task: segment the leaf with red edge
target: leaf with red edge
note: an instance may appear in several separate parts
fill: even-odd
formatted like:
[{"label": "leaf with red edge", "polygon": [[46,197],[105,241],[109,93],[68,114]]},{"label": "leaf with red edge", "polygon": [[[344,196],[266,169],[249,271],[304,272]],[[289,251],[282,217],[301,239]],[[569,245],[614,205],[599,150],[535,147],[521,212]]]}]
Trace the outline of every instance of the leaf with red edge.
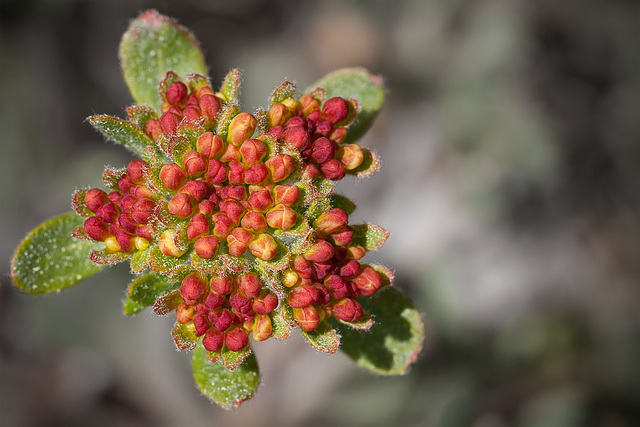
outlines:
[{"label": "leaf with red edge", "polygon": [[340,346],[340,337],[336,331],[331,326],[327,321],[321,321],[317,328],[312,331],[307,332],[303,331],[303,334],[312,347],[323,352],[330,353],[335,353]]}]

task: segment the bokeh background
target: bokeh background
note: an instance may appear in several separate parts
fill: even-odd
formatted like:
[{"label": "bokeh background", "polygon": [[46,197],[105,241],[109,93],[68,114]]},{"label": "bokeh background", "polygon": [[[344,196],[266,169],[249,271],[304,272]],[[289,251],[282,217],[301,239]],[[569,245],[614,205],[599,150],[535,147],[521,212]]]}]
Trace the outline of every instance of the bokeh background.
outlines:
[{"label": "bokeh background", "polygon": [[[319,426],[628,427],[640,425],[640,226],[638,197],[640,193],[640,8],[635,0],[583,1],[525,0],[343,1],[158,1],[0,0],[0,423],[1,427],[98,426]],[[137,13],[152,7],[179,20],[199,37],[215,84],[234,66],[244,70],[243,105],[250,111],[266,104],[271,91],[287,77],[303,88],[337,67],[362,65],[385,77],[388,94],[386,106],[362,143],[382,156],[383,169],[366,180],[343,179],[337,189],[358,202],[354,220],[380,224],[392,233],[388,242],[369,258],[395,268],[397,283],[423,312],[427,331],[424,353],[406,377],[378,377],[358,369],[345,355],[323,355],[309,348],[298,334],[284,343],[271,340],[256,346],[264,382],[256,397],[233,411],[224,411],[200,396],[192,381],[188,354],[176,352],[170,334],[173,321],[144,312],[130,319],[121,314],[121,301],[130,278],[126,265],[114,267],[59,295],[30,297],[11,287],[8,259],[23,236],[41,221],[70,209],[70,196],[77,187],[99,186],[103,165],[123,166],[132,158],[124,149],[105,142],[83,119],[96,112],[118,115],[132,102],[120,73],[116,55],[120,37]]]}]

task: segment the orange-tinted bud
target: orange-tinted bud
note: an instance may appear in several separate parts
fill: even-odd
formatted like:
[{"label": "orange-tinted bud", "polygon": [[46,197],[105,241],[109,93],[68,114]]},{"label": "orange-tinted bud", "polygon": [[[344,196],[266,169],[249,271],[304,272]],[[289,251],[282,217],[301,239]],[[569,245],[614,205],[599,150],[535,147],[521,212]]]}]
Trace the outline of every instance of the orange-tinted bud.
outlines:
[{"label": "orange-tinted bud", "polygon": [[215,328],[211,328],[206,332],[202,342],[203,346],[207,351],[214,352],[219,350],[222,348],[224,340],[224,333],[219,331]]},{"label": "orange-tinted bud", "polygon": [[219,210],[223,213],[233,221],[236,225],[240,224],[241,219],[245,212],[244,208],[235,200],[223,200],[219,205]]},{"label": "orange-tinted bud", "polygon": [[198,104],[200,108],[202,116],[207,118],[211,120],[215,120],[220,110],[221,105],[219,99],[215,96],[211,94],[204,94],[200,96]]},{"label": "orange-tinted bud", "polygon": [[197,202],[201,201],[211,193],[212,189],[211,185],[207,182],[203,180],[190,180],[180,189],[180,193],[184,193],[190,196]]},{"label": "orange-tinted bud", "polygon": [[269,108],[268,117],[268,121],[269,127],[280,126],[284,124],[291,114],[288,108],[284,104],[280,103],[276,103]]},{"label": "orange-tinted bud", "polygon": [[244,178],[243,179],[244,171],[244,165],[238,161],[233,160],[228,163],[229,168],[228,177],[229,183],[234,184],[243,184]]},{"label": "orange-tinted bud", "polygon": [[317,178],[321,175],[320,171],[317,166],[316,164],[310,163],[305,166],[303,172],[303,179],[308,180],[313,180]]},{"label": "orange-tinted bud", "polygon": [[194,211],[193,199],[190,195],[185,193],[180,192],[176,193],[168,203],[168,210],[170,214],[176,217],[180,218],[185,219],[191,216]]},{"label": "orange-tinted bud", "polygon": [[85,220],[84,227],[85,232],[93,239],[97,241],[104,241],[108,236],[109,238],[108,226],[95,217],[90,217]]},{"label": "orange-tinted bud", "polygon": [[220,159],[221,161],[225,162],[236,161],[240,161],[242,157],[240,151],[239,147],[232,144],[228,144],[223,153]]},{"label": "orange-tinted bud", "polygon": [[193,240],[197,237],[209,233],[209,224],[206,217],[200,213],[196,213],[190,220],[186,230],[187,237],[189,240]]},{"label": "orange-tinted bud", "polygon": [[213,132],[205,132],[199,136],[196,144],[197,152],[204,156],[207,159],[211,159],[217,157],[221,155],[224,149],[224,144],[222,138],[216,134],[214,136]]},{"label": "orange-tinted bud", "polygon": [[347,278],[352,277],[356,275],[360,272],[360,263],[357,261],[352,259],[348,261],[341,267],[340,268],[339,272],[341,277]]},{"label": "orange-tinted bud", "polygon": [[352,299],[348,298],[344,298],[334,304],[332,308],[333,313],[335,317],[344,321],[348,322],[352,322],[357,321],[361,317],[363,313],[362,306],[356,301]]},{"label": "orange-tinted bud", "polygon": [[302,285],[297,287],[292,288],[287,300],[289,305],[294,308],[307,306],[318,300],[319,296],[319,292],[317,288],[311,285]]},{"label": "orange-tinted bud", "polygon": [[251,137],[255,129],[257,122],[256,118],[247,112],[241,112],[230,121],[228,132],[227,141],[237,146],[239,146],[245,140]]},{"label": "orange-tinted bud", "polygon": [[261,184],[269,178],[269,172],[265,164],[261,163],[257,163],[249,167],[244,173],[244,182],[247,184]]},{"label": "orange-tinted bud", "polygon": [[333,180],[338,180],[342,179],[345,175],[345,170],[342,164],[337,159],[331,159],[321,165],[320,164],[320,169],[326,178]]},{"label": "orange-tinted bud", "polygon": [[311,262],[318,263],[323,263],[329,261],[333,257],[334,253],[334,248],[328,241],[320,240],[312,245],[304,254],[304,258]]},{"label": "orange-tinted bud", "polygon": [[345,246],[349,245],[352,241],[353,237],[353,232],[350,227],[346,226],[344,230],[335,233],[330,236],[331,241],[338,246]]},{"label": "orange-tinted bud", "polygon": [[359,275],[352,279],[352,281],[361,294],[368,296],[373,294],[379,290],[382,284],[381,278],[378,272],[369,267],[365,267],[360,273]]},{"label": "orange-tinted bud", "polygon": [[165,94],[166,100],[170,105],[177,106],[181,106],[185,105],[188,97],[188,90],[187,86],[183,83],[178,81],[171,84],[166,90]]},{"label": "orange-tinted bud", "polygon": [[136,185],[130,189],[130,193],[138,200],[143,199],[147,199],[152,200],[156,199],[156,195],[151,189],[144,185]]},{"label": "orange-tinted bud", "polygon": [[349,113],[349,107],[346,101],[342,98],[338,97],[334,97],[327,100],[324,104],[322,108],[322,112],[325,117],[334,124],[341,122],[346,119]]},{"label": "orange-tinted bud", "polygon": [[128,253],[135,249],[134,237],[123,229],[118,229],[115,233],[115,237],[120,247],[120,251],[124,253]]},{"label": "orange-tinted bud", "polygon": [[350,259],[358,260],[362,258],[366,253],[366,249],[361,246],[350,246],[346,248],[347,250],[347,258]]},{"label": "orange-tinted bud", "polygon": [[265,314],[258,314],[255,318],[253,323],[252,334],[253,339],[258,342],[263,341],[269,338],[272,334],[272,324],[271,320],[269,316]]},{"label": "orange-tinted bud", "polygon": [[164,231],[161,235],[158,241],[158,246],[162,253],[167,256],[178,257],[182,256],[186,251],[186,250],[178,248],[175,241],[176,234],[174,230],[169,229]]},{"label": "orange-tinted bud", "polygon": [[279,182],[285,179],[292,173],[295,168],[295,163],[292,157],[287,154],[279,154],[272,157],[265,162],[266,166],[270,171],[273,182]]},{"label": "orange-tinted bud", "polygon": [[347,170],[352,170],[356,168],[361,165],[364,159],[364,155],[363,151],[359,145],[353,144],[347,144],[342,146],[337,150],[336,155],[337,159],[339,159],[343,166]]},{"label": "orange-tinted bud", "polygon": [[288,230],[296,224],[297,220],[297,214],[291,207],[281,204],[274,207],[274,208],[267,212],[266,217],[267,223],[270,227],[280,229],[284,231]]},{"label": "orange-tinted bud", "polygon": [[301,126],[294,127],[287,127],[284,132],[282,138],[284,143],[296,148],[297,149],[302,152],[307,150],[311,148],[310,138],[309,134],[305,128]]},{"label": "orange-tinted bud", "polygon": [[320,164],[325,162],[333,157],[335,153],[335,146],[336,144],[332,141],[325,137],[320,137],[313,142],[312,148],[311,157],[315,162]]},{"label": "orange-tinted bud", "polygon": [[181,121],[181,117],[172,111],[168,111],[163,113],[159,120],[162,131],[166,134],[174,134],[177,127]]},{"label": "orange-tinted bud", "polygon": [[219,239],[224,239],[228,236],[231,229],[234,225],[232,220],[226,215],[222,213],[217,213],[212,216],[213,232]]},{"label": "orange-tinted bud", "polygon": [[319,108],[320,103],[317,99],[310,95],[305,95],[299,98],[300,107],[302,110],[304,116],[307,116],[315,110]]},{"label": "orange-tinted bud", "polygon": [[299,200],[300,196],[300,189],[295,185],[276,185],[273,190],[274,199],[276,204],[283,204],[289,206],[293,205]]},{"label": "orange-tinted bud", "polygon": [[199,258],[206,259],[210,259],[214,258],[217,252],[219,241],[217,237],[212,235],[207,236],[202,236],[197,239],[194,244],[194,249]]},{"label": "orange-tinted bud", "polygon": [[160,179],[165,187],[170,190],[177,191],[185,182],[187,178],[186,172],[175,163],[171,163],[163,166],[160,171],[159,175]]},{"label": "orange-tinted bud", "polygon": [[265,156],[267,149],[266,145],[261,141],[257,139],[246,139],[242,144],[239,149],[240,153],[242,157],[242,161],[247,165],[251,165],[261,161],[264,156]]},{"label": "orange-tinted bud", "polygon": [[241,221],[241,226],[246,229],[255,233],[260,233],[266,231],[268,227],[265,218],[260,212],[251,211],[244,215]]},{"label": "orange-tinted bud", "polygon": [[109,198],[107,194],[101,189],[94,188],[87,191],[84,196],[84,204],[91,212],[95,213],[104,205],[109,202]]},{"label": "orange-tinted bud", "polygon": [[185,303],[181,303],[176,310],[176,319],[179,323],[184,324],[188,323],[192,321],[195,314],[195,310],[194,310],[193,306],[188,305]]},{"label": "orange-tinted bud", "polygon": [[155,119],[153,120],[149,120],[145,125],[145,133],[149,136],[154,140],[156,140],[161,136],[163,132],[162,127],[160,123],[160,120]]},{"label": "orange-tinted bud", "polygon": [[249,195],[248,202],[252,209],[256,211],[265,211],[270,208],[273,204],[273,200],[271,194],[268,190],[258,190],[254,191]]},{"label": "orange-tinted bud", "polygon": [[237,256],[242,256],[247,249],[251,240],[253,236],[250,232],[242,228],[237,228],[233,229],[231,233],[227,236],[228,250],[230,255]]},{"label": "orange-tinted bud", "polygon": [[205,216],[209,216],[212,215],[217,206],[214,202],[209,199],[208,199],[201,201],[198,205],[198,212],[204,214]]},{"label": "orange-tinted bud", "polygon": [[345,140],[347,133],[347,128],[343,126],[334,129],[329,138],[339,144],[343,142]]},{"label": "orange-tinted bud", "polygon": [[268,261],[274,258],[278,251],[278,246],[277,244],[271,235],[264,233],[259,235],[249,244],[249,249],[254,256],[264,261]]},{"label": "orange-tinted bud", "polygon": [[209,320],[214,327],[221,332],[226,331],[233,322],[234,317],[232,313],[227,309],[223,309],[219,311],[213,311],[209,312],[208,316]]},{"label": "orange-tinted bud", "polygon": [[241,350],[247,346],[249,337],[246,331],[243,328],[239,327],[233,329],[225,334],[225,344],[228,349],[232,351],[237,352]]},{"label": "orange-tinted bud", "polygon": [[183,299],[187,304],[192,305],[194,304],[204,296],[206,291],[206,286],[207,284],[200,274],[196,273],[191,273],[184,278],[181,283],[180,290],[181,295]]},{"label": "orange-tinted bud", "polygon": [[147,168],[148,168],[148,164],[144,161],[139,159],[137,159],[130,162],[127,167],[127,174],[132,182],[136,184],[140,184],[144,182],[145,177]]},{"label": "orange-tinted bud", "polygon": [[208,169],[205,175],[205,179],[212,184],[219,184],[227,180],[227,172],[225,164],[218,160],[214,159],[210,159],[208,163]]},{"label": "orange-tinted bud", "polygon": [[252,303],[252,307],[255,313],[260,314],[268,314],[276,308],[278,304],[278,299],[276,295],[270,292],[267,292],[264,297],[254,299]]},{"label": "orange-tinted bud", "polygon": [[312,277],[313,273],[313,268],[310,262],[301,255],[297,255],[294,259],[293,265],[293,269],[303,278],[308,279]]},{"label": "orange-tinted bud", "polygon": [[305,306],[307,307],[295,308],[293,310],[293,315],[294,319],[298,324],[303,331],[309,332],[317,328],[320,322],[320,318],[318,313],[313,306]]},{"label": "orange-tinted bud", "polygon": [[146,224],[153,213],[155,209],[155,204],[151,201],[147,199],[143,199],[138,201],[132,206],[131,216],[134,221],[139,224]]},{"label": "orange-tinted bud", "polygon": [[231,277],[223,276],[213,276],[210,281],[209,285],[212,290],[221,295],[227,295],[231,292],[232,284],[233,286],[233,281]]},{"label": "orange-tinted bud", "polygon": [[342,227],[346,225],[348,221],[348,217],[345,211],[339,208],[336,208],[325,211],[314,221],[314,226],[321,232],[325,234],[331,234],[337,231]]},{"label": "orange-tinted bud", "polygon": [[262,282],[259,277],[256,273],[247,273],[239,276],[239,288],[244,292],[247,297],[254,298],[258,297],[262,288]]},{"label": "orange-tinted bud", "polygon": [[208,164],[204,157],[196,151],[190,150],[184,154],[183,161],[184,168],[189,176],[195,176],[200,175],[206,172]]},{"label": "orange-tinted bud", "polygon": [[113,223],[117,218],[119,214],[118,210],[114,204],[110,202],[105,204],[99,208],[96,212],[96,217],[102,221],[106,223]]}]

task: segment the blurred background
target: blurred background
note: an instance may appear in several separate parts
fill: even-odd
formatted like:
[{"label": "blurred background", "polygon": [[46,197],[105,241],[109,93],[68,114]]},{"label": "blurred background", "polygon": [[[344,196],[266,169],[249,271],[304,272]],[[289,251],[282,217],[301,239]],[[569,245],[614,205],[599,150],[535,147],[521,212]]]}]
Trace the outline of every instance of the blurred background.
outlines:
[{"label": "blurred background", "polygon": [[[640,193],[640,4],[635,0],[583,1],[525,0],[343,1],[160,1],[0,0],[0,261],[0,427],[99,426],[319,426],[627,427],[640,425],[640,214],[638,200]],[[123,148],[105,143],[84,119],[95,112],[122,116],[132,101],[120,73],[117,54],[119,40],[129,21],[151,6],[176,18],[195,33],[202,45],[215,87],[231,67],[243,69],[243,107],[250,111],[267,104],[268,96],[285,78],[295,80],[301,89],[337,67],[361,65],[384,76],[389,95],[384,109],[362,143],[382,156],[383,168],[367,180],[344,179],[337,188],[359,204],[352,221],[377,223],[391,232],[389,242],[368,258],[394,268],[399,286],[423,313],[427,332],[424,353],[406,377],[377,377],[356,367],[345,355],[323,355],[311,349],[298,334],[285,342],[270,340],[255,346],[264,381],[255,398],[233,411],[224,411],[201,396],[192,382],[189,355],[177,352],[170,336],[173,319],[159,318],[147,311],[129,319],[122,314],[121,301],[130,278],[126,264],[112,268],[57,296],[27,296],[13,288],[8,275],[11,254],[25,234],[45,219],[70,210],[71,193],[78,187],[99,186],[104,165],[123,166],[132,158]]]}]

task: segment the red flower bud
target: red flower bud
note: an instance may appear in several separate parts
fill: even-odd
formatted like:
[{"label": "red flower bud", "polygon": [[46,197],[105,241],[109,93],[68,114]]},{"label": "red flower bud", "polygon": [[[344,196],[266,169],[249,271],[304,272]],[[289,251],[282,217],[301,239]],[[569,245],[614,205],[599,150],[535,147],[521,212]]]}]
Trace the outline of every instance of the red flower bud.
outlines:
[{"label": "red flower bud", "polygon": [[303,174],[303,179],[306,180],[313,180],[317,178],[321,175],[320,171],[317,166],[317,165],[310,163],[312,164],[308,164],[304,167]]},{"label": "red flower bud", "polygon": [[217,213],[212,216],[213,232],[219,239],[226,239],[230,232],[232,227],[234,226],[233,221],[229,217],[222,213]]},{"label": "red flower bud", "polygon": [[135,249],[134,237],[128,233],[123,229],[118,229],[115,233],[115,237],[120,247],[120,251],[123,253],[128,253]]},{"label": "red flower bud", "polygon": [[328,241],[320,240],[312,245],[303,255],[308,261],[316,263],[321,263],[329,261],[333,257],[334,253],[334,248]]},{"label": "red flower bud", "polygon": [[240,292],[236,292],[231,295],[229,299],[229,303],[235,313],[242,314],[246,314],[250,312],[251,308],[251,299]]},{"label": "red flower bud", "polygon": [[268,227],[264,215],[258,212],[251,211],[244,215],[241,221],[241,226],[246,229],[255,233],[260,233],[266,231]]},{"label": "red flower bud", "polygon": [[173,83],[166,89],[165,96],[166,100],[170,105],[177,106],[185,106],[188,96],[188,90],[187,86],[183,83],[178,81]]},{"label": "red flower bud", "polygon": [[113,223],[117,218],[119,214],[118,210],[114,204],[110,202],[105,204],[99,208],[96,212],[96,217],[102,221],[106,223]]},{"label": "red flower bud", "polygon": [[267,223],[270,227],[280,229],[285,231],[290,229],[296,224],[297,220],[297,215],[295,211],[288,206],[281,204],[274,207],[274,208],[267,212],[266,217]]},{"label": "red flower bud", "polygon": [[122,193],[126,193],[130,191],[134,184],[129,178],[129,177],[125,175],[125,176],[121,178],[118,182],[118,187]]},{"label": "red flower bud", "polygon": [[202,174],[206,172],[208,164],[204,157],[196,151],[190,150],[184,154],[183,161],[184,168],[189,176],[197,176]]},{"label": "red flower bud", "polygon": [[201,201],[198,205],[198,211],[206,216],[208,216],[212,215],[217,206],[214,202],[209,199],[208,199]]},{"label": "red flower bud", "polygon": [[153,140],[157,140],[163,132],[160,120],[153,119],[155,120],[150,120],[146,123],[145,128],[145,133],[150,136]]},{"label": "red flower bud", "polygon": [[228,251],[230,255],[237,256],[242,256],[247,249],[251,240],[253,236],[250,232],[242,228],[239,227],[232,230],[231,234],[227,237],[227,242],[229,247]]},{"label": "red flower bud", "polygon": [[269,108],[268,117],[268,123],[270,128],[276,126],[280,126],[284,124],[291,114],[288,108],[284,104],[280,103],[276,103]]},{"label": "red flower bud", "polygon": [[168,203],[168,210],[170,214],[176,217],[180,218],[185,219],[189,217],[193,214],[194,210],[194,205],[193,198],[189,195],[185,193],[180,192],[176,193]]},{"label": "red flower bud", "polygon": [[136,229],[136,235],[145,239],[149,241],[155,240],[153,238],[153,227],[150,225],[141,225],[143,226],[138,226]]},{"label": "red flower bud", "polygon": [[320,168],[325,177],[331,180],[338,180],[342,179],[345,175],[345,170],[342,164],[337,159],[331,159],[321,165]]},{"label": "red flower bud", "polygon": [[101,222],[97,217],[89,217],[84,223],[84,229],[87,234],[93,239],[97,241],[103,241],[109,236],[108,227],[105,223]]},{"label": "red flower bud", "polygon": [[248,203],[253,210],[263,212],[270,208],[273,204],[273,200],[271,194],[268,190],[258,190],[252,192],[249,196]]},{"label": "red flower bud", "polygon": [[333,314],[337,318],[347,322],[352,322],[357,321],[361,317],[363,313],[362,306],[356,301],[352,299],[348,298],[344,298],[334,304],[332,308]]},{"label": "red flower bud", "polygon": [[131,212],[133,209],[134,204],[138,201],[137,200],[133,195],[127,194],[121,199],[120,204],[120,210],[124,212]]},{"label": "red flower bud", "polygon": [[147,199],[143,199],[137,201],[132,207],[131,216],[134,221],[139,224],[146,224],[153,213],[155,209],[155,204],[151,201]]},{"label": "red flower bud", "polygon": [[239,224],[241,219],[245,212],[244,208],[235,200],[223,200],[219,205],[220,211],[225,214],[237,225]]},{"label": "red flower bud", "polygon": [[260,314],[267,314],[273,311],[277,307],[278,303],[278,299],[276,295],[268,291],[264,297],[254,299],[252,303],[252,307],[255,313]]},{"label": "red flower bud", "polygon": [[173,111],[168,111],[163,113],[159,120],[161,128],[163,133],[168,134],[174,134],[177,127],[181,121],[181,117]]},{"label": "red flower bud", "polygon": [[352,281],[361,294],[368,296],[373,294],[379,290],[382,285],[382,281],[380,276],[378,272],[369,267],[365,267],[360,273],[359,275],[352,279]]},{"label": "red flower bud", "polygon": [[311,157],[315,162],[320,164],[325,162],[333,157],[335,153],[335,146],[336,144],[332,141],[325,137],[320,137],[313,142],[312,148]]},{"label": "red flower bud", "polygon": [[258,342],[263,341],[269,338],[272,334],[272,324],[271,320],[269,316],[265,314],[258,314],[255,318],[253,323],[252,334],[253,339]]},{"label": "red flower bud", "polygon": [[220,159],[220,160],[224,162],[237,161],[239,162],[242,159],[239,147],[232,144],[228,144],[223,153]]},{"label": "red flower bud", "polygon": [[349,107],[346,101],[342,98],[338,97],[334,97],[327,100],[324,104],[322,108],[322,112],[325,117],[334,124],[341,122],[346,119],[349,113]]},{"label": "red flower bud", "polygon": [[198,107],[194,105],[187,105],[182,112],[183,116],[184,119],[188,121],[195,122],[195,123],[199,122],[202,116]]},{"label": "red flower bud", "polygon": [[148,168],[148,164],[145,161],[138,159],[131,161],[127,167],[127,174],[132,182],[136,184],[140,184],[144,182],[145,177],[147,168]]},{"label": "red flower bud", "polygon": [[211,120],[215,120],[220,110],[220,102],[217,97],[211,94],[202,94],[199,99],[199,106],[201,111],[201,115]]},{"label": "red flower bud", "polygon": [[362,258],[366,253],[366,249],[361,246],[350,246],[346,248],[347,250],[347,258],[350,259],[358,260]]},{"label": "red flower bud", "polygon": [[208,163],[208,169],[205,174],[205,178],[212,184],[219,184],[227,180],[227,172],[225,164],[218,160],[214,159],[210,159]]},{"label": "red flower bud", "polygon": [[298,324],[303,331],[309,332],[317,328],[320,322],[320,320],[317,310],[312,306],[305,306],[307,307],[295,308],[293,310],[293,315],[294,319]]},{"label": "red flower bud", "polygon": [[245,112],[241,112],[230,121],[228,132],[227,141],[237,146],[239,146],[245,140],[251,137],[255,129],[257,122],[256,118],[250,114]]},{"label": "red flower bud", "polygon": [[315,126],[315,134],[321,135],[325,137],[329,137],[333,131],[333,127],[332,123],[327,120],[320,119],[316,121]]},{"label": "red flower bud", "polygon": [[335,233],[330,236],[331,241],[338,246],[345,246],[349,245],[352,241],[353,237],[353,233],[352,229],[347,225],[343,230]]},{"label": "red flower bud", "polygon": [[[217,237],[212,235],[199,237],[194,244],[194,249],[199,258],[206,259],[210,259],[214,258],[217,252],[219,241]],[[189,232],[187,229],[187,233]]]},{"label": "red flower bud", "polygon": [[346,127],[342,126],[334,129],[329,138],[333,141],[339,144],[343,142],[345,139],[347,134],[347,130]]},{"label": "red flower bud", "polygon": [[269,178],[269,171],[264,163],[258,163],[249,167],[244,173],[244,182],[247,184],[261,184]]},{"label": "red flower bud", "polygon": [[348,217],[345,211],[339,208],[336,208],[325,211],[314,221],[314,226],[321,232],[325,234],[331,234],[337,231],[341,228],[346,225],[348,221]]},{"label": "red flower bud", "polygon": [[267,149],[266,145],[261,141],[257,139],[246,139],[242,144],[239,150],[242,157],[242,161],[247,165],[251,165],[260,162],[266,153]]},{"label": "red flower bud", "polygon": [[133,219],[130,214],[121,214],[118,218],[118,223],[127,233],[134,234],[138,225]]},{"label": "red flower bud", "polygon": [[231,160],[228,164],[229,168],[228,177],[229,183],[234,184],[243,184],[244,180],[243,176],[244,174],[244,168],[243,164],[235,160]]},{"label": "red flower bud", "polygon": [[285,128],[282,138],[283,142],[297,149],[301,152],[305,152],[311,148],[310,138],[309,134],[305,128],[301,126],[297,126],[295,127],[289,127]]},{"label": "red flower bud", "polygon": [[295,168],[295,163],[292,157],[287,154],[278,154],[268,159],[265,163],[267,167],[270,171],[273,182],[279,182],[285,179],[292,173]]},{"label": "red flower bud", "polygon": [[187,227],[186,232],[188,240],[193,240],[197,237],[209,233],[209,224],[204,214],[198,213],[191,218]]},{"label": "red flower bud", "polygon": [[207,159],[212,159],[221,155],[224,149],[224,144],[222,138],[216,134],[214,136],[213,132],[205,132],[199,136],[196,144],[197,152],[204,156]]},{"label": "red flower bud", "polygon": [[304,307],[317,301],[320,295],[318,290],[316,287],[309,285],[302,285],[297,287],[292,288],[288,296],[288,302],[289,306],[294,308],[299,307]]},{"label": "red flower bud", "polygon": [[193,305],[205,295],[206,289],[206,282],[199,273],[191,273],[184,278],[181,283],[180,290],[181,295],[184,301],[189,305]]},{"label": "red flower bud", "polygon": [[256,273],[247,273],[239,276],[239,287],[244,293],[247,297],[251,298],[255,298],[259,296],[262,288],[262,282],[259,277]]},{"label": "red flower bud", "polygon": [[233,322],[234,317],[232,313],[227,309],[223,309],[219,311],[211,311],[208,316],[211,323],[218,331],[222,332],[226,331]]},{"label": "red flower bud", "polygon": [[186,172],[175,163],[171,163],[163,166],[160,171],[159,175],[160,179],[165,187],[170,190],[177,191],[185,182],[187,178]]},{"label": "red flower bud", "polygon": [[193,307],[185,303],[181,303],[176,310],[176,319],[179,323],[184,324],[188,323],[192,321],[195,314],[195,311]]},{"label": "red flower bud", "polygon": [[283,204],[289,206],[293,205],[299,200],[300,196],[300,189],[295,185],[276,185],[273,190],[274,199],[276,204]]},{"label": "red flower bud", "polygon": [[233,329],[225,334],[225,344],[228,349],[232,351],[237,352],[241,350],[247,346],[248,342],[248,334],[243,328],[239,327]]},{"label": "red flower bud", "polygon": [[278,245],[270,234],[262,233],[257,236],[250,244],[249,249],[254,256],[264,261],[268,261],[274,258],[278,251]]},{"label": "red flower bud", "polygon": [[347,170],[352,170],[356,168],[361,165],[364,159],[364,154],[362,148],[355,144],[347,144],[342,146],[337,150],[336,155],[337,159],[342,163],[343,167]]},{"label": "red flower bud", "polygon": [[312,266],[310,262],[305,259],[302,255],[299,255],[294,258],[293,268],[302,278],[308,279],[312,277],[314,271]]},{"label": "red flower bud", "polygon": [[95,213],[104,205],[109,202],[109,198],[107,194],[101,189],[94,188],[87,191],[84,196],[84,204],[91,212]]},{"label": "red flower bud", "polygon": [[227,295],[231,292],[232,284],[233,286],[233,281],[231,277],[221,276],[213,276],[210,281],[209,285],[212,290],[221,295]]},{"label": "red flower bud", "polygon": [[204,348],[208,351],[213,352],[217,351],[221,349],[224,341],[224,334],[221,332],[213,328],[211,328],[206,332],[202,342]]},{"label": "red flower bud", "polygon": [[346,262],[341,268],[340,266],[340,276],[347,278],[355,276],[360,272],[360,264],[358,261],[351,259]]},{"label": "red flower bud", "polygon": [[198,337],[204,335],[211,325],[210,325],[206,315],[204,314],[196,314],[193,319],[193,323],[195,328],[195,335]]},{"label": "red flower bud", "polygon": [[337,275],[329,275],[324,280],[324,286],[329,289],[331,293],[334,298],[339,299],[344,298],[349,295],[349,289],[345,280],[341,277]]},{"label": "red flower bud", "polygon": [[310,113],[319,108],[320,103],[317,99],[310,95],[305,95],[299,98],[300,107],[302,111],[305,116],[309,115]]},{"label": "red flower bud", "polygon": [[134,197],[139,200],[143,199],[156,200],[156,195],[151,189],[144,185],[136,185],[130,189],[130,194]]},{"label": "red flower bud", "polygon": [[108,198],[110,202],[116,205],[119,205],[123,197],[123,195],[118,191],[113,191],[108,194]]}]

